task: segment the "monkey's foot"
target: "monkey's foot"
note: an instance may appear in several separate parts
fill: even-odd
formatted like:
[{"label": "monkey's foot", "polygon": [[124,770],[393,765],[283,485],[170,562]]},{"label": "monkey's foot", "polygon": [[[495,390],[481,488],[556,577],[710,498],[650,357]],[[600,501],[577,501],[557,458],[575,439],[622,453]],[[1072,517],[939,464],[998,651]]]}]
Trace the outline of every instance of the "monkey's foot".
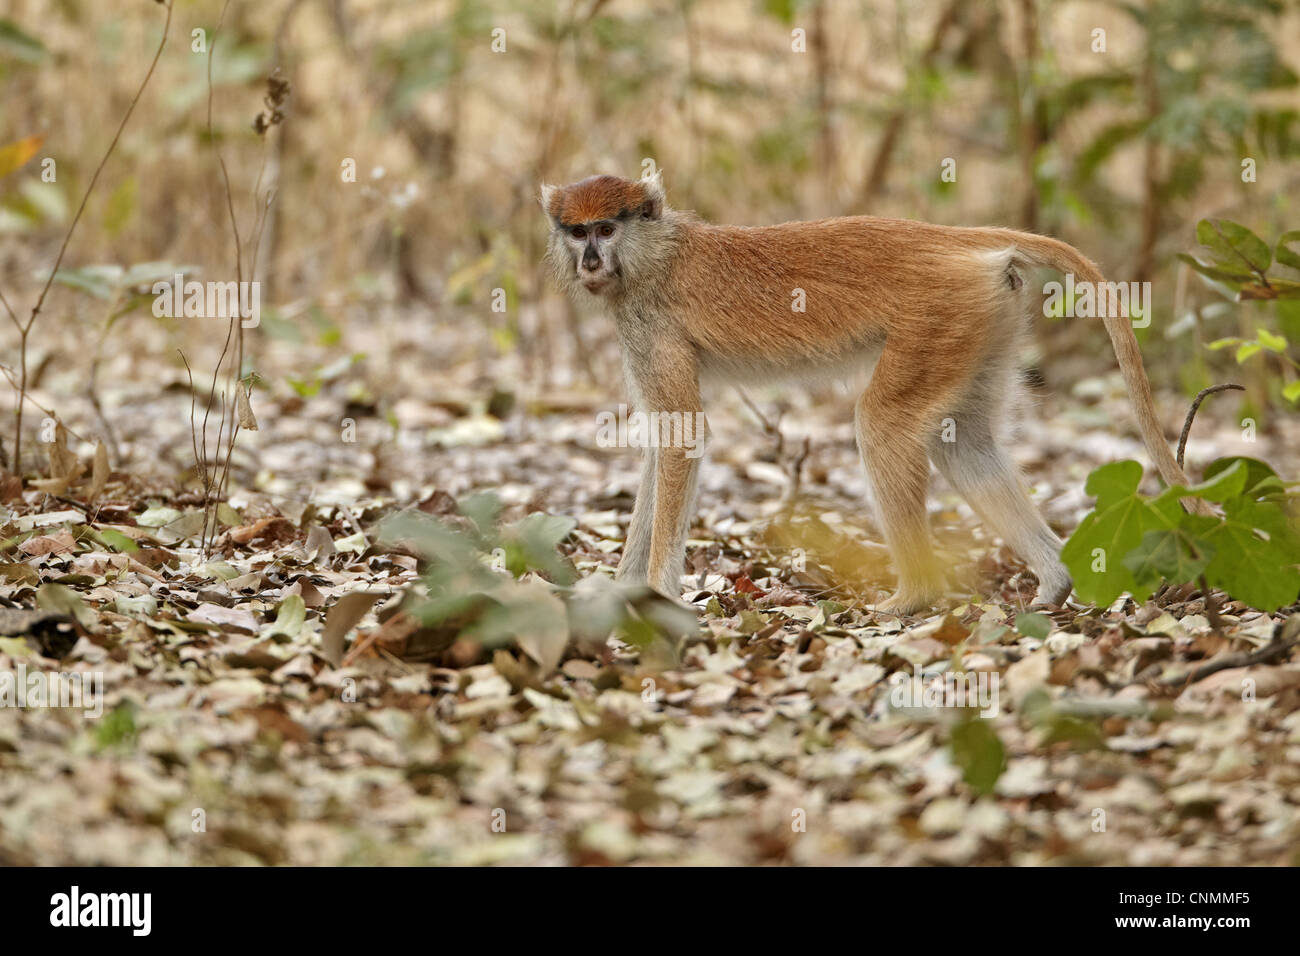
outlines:
[{"label": "monkey's foot", "polygon": [[942,587],[918,589],[901,589],[885,601],[876,606],[877,611],[904,616],[912,615],[935,607],[943,593]]},{"label": "monkey's foot", "polygon": [[1040,583],[1033,599],[1032,605],[1038,607],[1046,606],[1055,607],[1062,606],[1071,593],[1072,587],[1072,580],[1062,567],[1061,573],[1054,575],[1040,575]]}]

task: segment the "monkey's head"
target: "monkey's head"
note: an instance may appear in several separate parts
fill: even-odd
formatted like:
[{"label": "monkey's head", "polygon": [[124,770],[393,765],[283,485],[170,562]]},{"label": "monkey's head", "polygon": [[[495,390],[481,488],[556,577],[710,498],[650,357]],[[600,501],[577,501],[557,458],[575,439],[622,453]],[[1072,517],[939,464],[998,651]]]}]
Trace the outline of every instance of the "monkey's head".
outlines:
[{"label": "monkey's head", "polygon": [[664,217],[664,189],[657,173],[653,178],[631,181],[608,175],[595,176],[567,186],[542,185],[541,202],[552,228],[547,255],[560,283],[576,292],[579,288],[597,297],[613,297],[623,292],[629,283],[648,277],[655,262],[663,259]]}]

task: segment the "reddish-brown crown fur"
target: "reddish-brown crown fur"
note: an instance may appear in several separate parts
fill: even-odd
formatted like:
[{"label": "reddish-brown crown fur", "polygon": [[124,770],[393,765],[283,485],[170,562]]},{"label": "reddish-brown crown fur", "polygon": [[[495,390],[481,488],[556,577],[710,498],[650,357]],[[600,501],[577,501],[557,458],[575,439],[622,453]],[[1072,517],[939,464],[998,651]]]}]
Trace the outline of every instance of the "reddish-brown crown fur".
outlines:
[{"label": "reddish-brown crown fur", "polygon": [[645,203],[648,197],[643,187],[638,183],[607,175],[590,177],[556,192],[551,199],[547,212],[562,225],[573,225],[607,219],[614,219],[625,213],[636,211]]}]

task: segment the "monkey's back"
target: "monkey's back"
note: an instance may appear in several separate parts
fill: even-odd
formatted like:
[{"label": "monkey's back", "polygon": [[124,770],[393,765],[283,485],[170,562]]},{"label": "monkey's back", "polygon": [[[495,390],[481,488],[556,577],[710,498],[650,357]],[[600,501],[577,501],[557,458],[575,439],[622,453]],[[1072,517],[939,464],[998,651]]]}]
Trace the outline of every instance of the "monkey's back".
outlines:
[{"label": "monkey's back", "polygon": [[852,359],[858,352],[873,356],[886,341],[904,339],[921,348],[983,349],[990,298],[1011,297],[1003,279],[1010,253],[999,257],[996,250],[1011,247],[1000,231],[949,227],[904,220],[860,216],[752,227],[684,223],[670,284],[679,314],[687,318],[685,331],[706,352],[728,361],[750,365],[765,354],[800,354],[811,360]]}]

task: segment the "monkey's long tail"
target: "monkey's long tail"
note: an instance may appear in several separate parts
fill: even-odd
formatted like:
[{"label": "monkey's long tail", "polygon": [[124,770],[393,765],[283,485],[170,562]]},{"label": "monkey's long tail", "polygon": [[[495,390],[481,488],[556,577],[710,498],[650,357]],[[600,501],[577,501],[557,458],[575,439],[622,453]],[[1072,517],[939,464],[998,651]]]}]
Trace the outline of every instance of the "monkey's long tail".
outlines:
[{"label": "monkey's long tail", "polygon": [[[1122,373],[1143,441],[1161,476],[1167,484],[1189,484],[1183,469],[1179,466],[1161,429],[1140,350],[1128,316],[1113,314],[1114,310],[1107,309],[1103,319]],[[1079,279],[1092,283],[1095,291],[1106,281],[1096,265],[1070,245],[1055,239],[1011,230],[989,230],[997,233],[1016,249],[1018,257],[1029,263],[1051,267],[1063,273],[1072,273]]]}]

